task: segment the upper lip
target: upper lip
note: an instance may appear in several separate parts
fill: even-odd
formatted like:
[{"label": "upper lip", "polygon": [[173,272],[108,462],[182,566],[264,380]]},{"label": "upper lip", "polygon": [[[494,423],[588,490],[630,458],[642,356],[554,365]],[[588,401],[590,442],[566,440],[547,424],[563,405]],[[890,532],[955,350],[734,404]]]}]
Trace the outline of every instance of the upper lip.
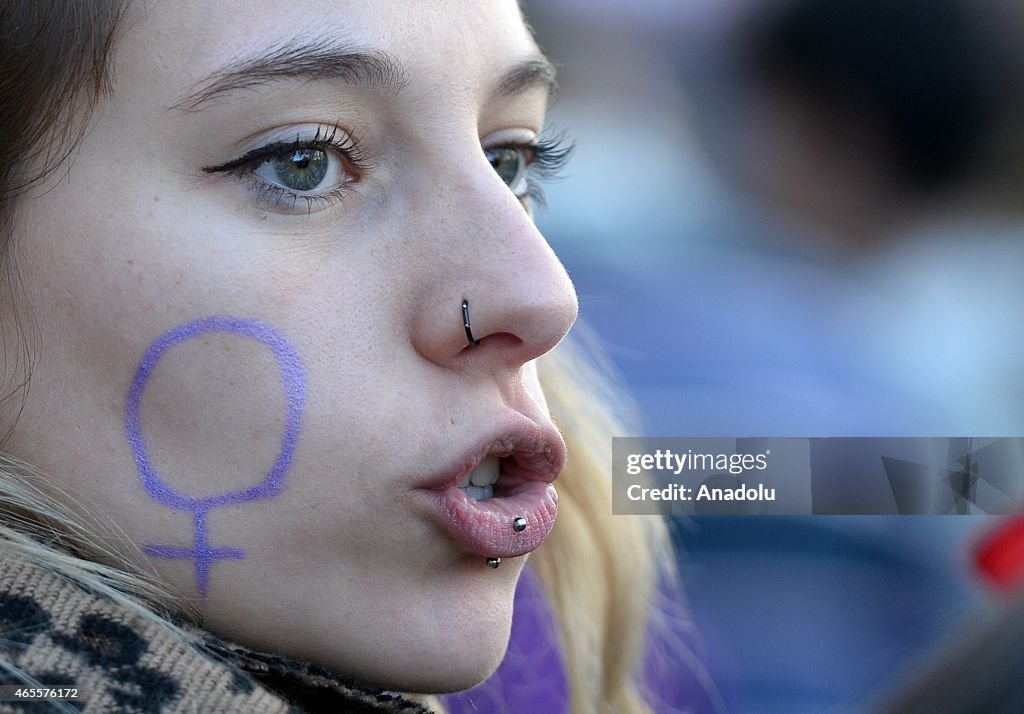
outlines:
[{"label": "upper lip", "polygon": [[553,482],[564,467],[566,456],[566,448],[560,433],[551,423],[539,424],[518,413],[519,419],[517,424],[484,435],[447,469],[435,473],[419,486],[426,489],[441,491],[458,485],[461,480],[487,457],[498,457],[508,460],[502,470],[502,478],[514,478],[525,481]]}]

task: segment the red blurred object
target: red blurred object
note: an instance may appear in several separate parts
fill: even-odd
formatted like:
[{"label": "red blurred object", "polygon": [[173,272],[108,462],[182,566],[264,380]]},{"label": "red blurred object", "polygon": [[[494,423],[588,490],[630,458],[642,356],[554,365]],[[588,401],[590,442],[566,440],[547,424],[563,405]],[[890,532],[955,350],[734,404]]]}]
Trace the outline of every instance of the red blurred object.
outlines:
[{"label": "red blurred object", "polygon": [[1010,518],[981,540],[975,554],[976,563],[984,577],[996,588],[1007,591],[1016,590],[1024,584],[1024,514]]}]

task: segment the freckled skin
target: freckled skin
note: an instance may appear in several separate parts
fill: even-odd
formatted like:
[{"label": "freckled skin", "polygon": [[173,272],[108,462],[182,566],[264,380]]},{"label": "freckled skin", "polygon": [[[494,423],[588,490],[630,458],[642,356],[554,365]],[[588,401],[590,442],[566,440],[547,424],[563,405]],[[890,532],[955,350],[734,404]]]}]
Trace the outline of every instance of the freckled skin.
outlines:
[{"label": "freckled skin", "polygon": [[[243,549],[213,546],[209,541],[207,529],[208,514],[214,509],[272,498],[279,494],[291,464],[299,435],[306,391],[305,369],[298,354],[285,337],[272,327],[256,321],[213,315],[170,330],[150,345],[129,388],[125,409],[125,430],[143,486],[153,499],[165,506],[192,514],[194,521],[194,539],[191,545],[146,545],[143,552],[154,557],[190,560],[195,564],[197,592],[202,599],[207,595],[211,565],[219,559],[239,560],[245,557]],[[216,482],[225,488],[205,496],[181,492],[168,483],[165,476],[155,469],[143,432],[141,405],[144,391],[161,358],[178,343],[206,335],[228,333],[254,340],[270,349],[279,370],[284,389],[286,413],[280,449],[266,473],[258,472],[252,482],[233,488],[220,479]],[[228,387],[235,388],[235,380],[228,379]]]},{"label": "freckled skin", "polygon": [[[24,295],[18,297],[38,325],[31,390],[8,450],[44,470],[91,509],[110,516],[135,544],[191,544],[195,537],[194,514],[158,503],[143,486],[124,427],[125,399],[145,350],[168,330],[214,314],[258,321],[279,331],[302,357],[308,387],[299,439],[286,477],[274,498],[223,506],[205,515],[209,544],[244,548],[244,558],[216,560],[199,606],[206,626],[249,645],[317,662],[344,674],[397,689],[436,691],[470,686],[496,667],[507,643],[514,589],[524,558],[507,559],[494,571],[413,506],[415,489],[516,413],[539,425],[550,423],[533,362],[562,338],[576,315],[576,297],[564,270],[518,200],[491,167],[482,149],[500,137],[527,143],[542,129],[547,92],[539,89],[497,100],[492,85],[510,66],[538,52],[514,2],[364,0],[332,3],[295,0],[249,3],[208,0],[148,2],[132,2],[114,50],[114,95],[103,99],[69,170],[22,203],[14,244]],[[192,495],[228,492],[254,480],[280,450],[283,419],[281,378],[265,348],[225,334],[181,342],[162,359],[141,403],[141,421],[155,464],[173,488]],[[341,83],[295,82],[230,93],[193,112],[169,109],[217,67],[311,32],[386,51],[405,66],[408,82],[399,96],[388,96]],[[205,173],[281,136],[311,135],[325,125],[356,135],[371,168],[352,175],[339,197],[288,213],[262,199],[251,172]],[[193,597],[198,594],[194,561],[156,556],[150,560],[169,589]],[[482,344],[468,352],[459,305],[471,301],[473,333]]]}]

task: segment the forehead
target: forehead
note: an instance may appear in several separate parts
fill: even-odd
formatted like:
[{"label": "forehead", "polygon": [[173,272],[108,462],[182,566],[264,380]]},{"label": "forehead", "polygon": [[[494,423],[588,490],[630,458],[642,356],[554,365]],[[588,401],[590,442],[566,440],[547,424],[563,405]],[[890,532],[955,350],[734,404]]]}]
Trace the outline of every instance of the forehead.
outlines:
[{"label": "forehead", "polygon": [[412,85],[442,85],[456,92],[477,93],[510,65],[539,52],[515,0],[262,0],[258,3],[223,0],[150,0],[130,6],[117,49],[119,86],[125,66],[149,88],[190,91],[220,69],[246,57],[303,39],[335,40],[346,45],[382,51],[400,60]]}]

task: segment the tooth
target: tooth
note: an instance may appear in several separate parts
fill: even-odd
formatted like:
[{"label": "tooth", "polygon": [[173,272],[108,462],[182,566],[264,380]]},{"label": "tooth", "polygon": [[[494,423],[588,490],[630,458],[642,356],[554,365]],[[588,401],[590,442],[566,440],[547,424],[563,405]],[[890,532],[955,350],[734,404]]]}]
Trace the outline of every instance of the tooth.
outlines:
[{"label": "tooth", "polygon": [[471,473],[467,473],[463,478],[458,484],[458,488],[464,488],[470,485],[471,481]]},{"label": "tooth", "polygon": [[477,486],[471,485],[465,488],[468,495],[476,500],[485,500],[491,498],[493,495],[493,486]]},{"label": "tooth", "polygon": [[500,461],[495,457],[489,457],[480,463],[470,474],[472,484],[476,486],[485,486],[492,485],[499,479],[500,465]]}]

